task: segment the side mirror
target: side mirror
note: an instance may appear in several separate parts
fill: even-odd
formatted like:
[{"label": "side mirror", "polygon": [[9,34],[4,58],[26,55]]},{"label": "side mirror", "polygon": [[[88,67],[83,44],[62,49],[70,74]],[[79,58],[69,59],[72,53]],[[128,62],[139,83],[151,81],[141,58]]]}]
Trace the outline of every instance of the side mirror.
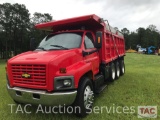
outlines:
[{"label": "side mirror", "polygon": [[96,33],[96,37],[95,46],[98,50],[99,49],[102,47],[102,32],[101,31],[97,31]]},{"label": "side mirror", "polygon": [[83,58],[84,57],[89,54],[88,53],[88,52],[82,51]]},{"label": "side mirror", "polygon": [[95,50],[93,50],[88,52],[82,51],[83,57],[86,57],[84,56],[89,55],[98,51],[97,49]]},{"label": "side mirror", "polygon": [[36,39],[32,38],[30,40],[30,50],[34,50],[35,48],[35,40]]}]

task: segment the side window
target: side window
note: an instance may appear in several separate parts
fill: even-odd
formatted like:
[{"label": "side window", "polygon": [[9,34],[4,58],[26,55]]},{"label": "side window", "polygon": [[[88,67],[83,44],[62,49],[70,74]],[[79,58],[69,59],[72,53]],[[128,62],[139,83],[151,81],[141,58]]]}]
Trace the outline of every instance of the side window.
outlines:
[{"label": "side window", "polygon": [[91,33],[86,33],[85,40],[85,48],[87,49],[94,48],[94,46],[93,41],[94,41],[93,37]]}]

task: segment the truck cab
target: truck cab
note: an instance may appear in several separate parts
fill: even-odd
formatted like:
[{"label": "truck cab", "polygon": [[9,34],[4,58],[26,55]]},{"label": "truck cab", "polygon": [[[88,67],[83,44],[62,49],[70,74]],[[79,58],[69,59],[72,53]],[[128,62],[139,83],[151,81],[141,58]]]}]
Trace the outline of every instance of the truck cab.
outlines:
[{"label": "truck cab", "polygon": [[45,37],[33,51],[29,51],[18,55],[8,60],[7,65],[7,89],[10,95],[15,102],[22,103],[26,103],[48,105],[48,106],[53,105],[57,106],[60,105],[68,105],[79,106],[81,110],[74,112],[79,116],[85,116],[90,108],[92,108],[94,100],[94,93],[98,93],[103,90],[106,86],[106,82],[108,78],[112,81],[120,76],[124,74],[125,69],[124,64],[124,38],[116,33],[113,36],[112,31],[106,30],[106,25],[98,16],[94,15],[88,15],[57,21],[53,21],[36,25],[35,27],[42,30],[46,30],[52,32]]}]

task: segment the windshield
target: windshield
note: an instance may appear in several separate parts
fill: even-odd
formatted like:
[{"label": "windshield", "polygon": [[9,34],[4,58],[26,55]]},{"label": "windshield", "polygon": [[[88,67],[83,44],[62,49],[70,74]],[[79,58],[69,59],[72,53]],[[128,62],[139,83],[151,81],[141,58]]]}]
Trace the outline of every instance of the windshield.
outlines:
[{"label": "windshield", "polygon": [[52,34],[45,37],[41,42],[37,48],[37,49],[46,50],[54,50],[63,49],[67,50],[68,49],[79,48],[81,44],[82,38],[82,33],[61,33],[59,34]]}]

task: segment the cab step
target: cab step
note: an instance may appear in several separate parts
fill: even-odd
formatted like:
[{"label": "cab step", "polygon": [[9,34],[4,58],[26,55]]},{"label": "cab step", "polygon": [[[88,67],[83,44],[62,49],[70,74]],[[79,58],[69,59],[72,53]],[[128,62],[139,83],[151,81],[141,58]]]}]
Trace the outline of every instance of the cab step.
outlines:
[{"label": "cab step", "polygon": [[105,84],[103,85],[99,88],[95,90],[96,95],[97,94],[100,94],[107,86],[107,84]]}]

